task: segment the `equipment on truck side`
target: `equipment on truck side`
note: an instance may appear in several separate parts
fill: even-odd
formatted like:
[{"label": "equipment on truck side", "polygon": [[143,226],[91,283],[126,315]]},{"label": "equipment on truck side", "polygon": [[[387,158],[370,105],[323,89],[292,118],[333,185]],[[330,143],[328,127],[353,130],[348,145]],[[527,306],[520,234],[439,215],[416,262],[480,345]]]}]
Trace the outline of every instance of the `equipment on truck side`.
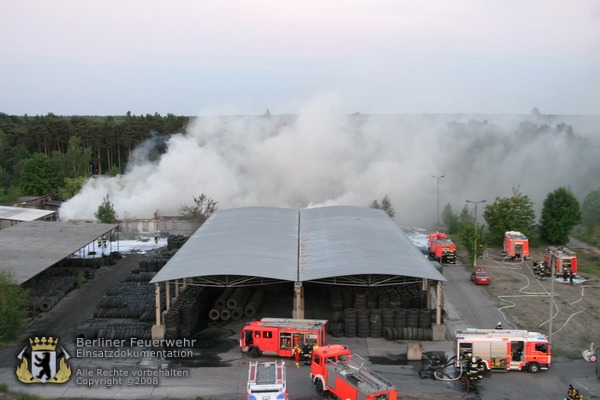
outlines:
[{"label": "equipment on truck side", "polygon": [[353,400],[397,400],[397,391],[393,384],[378,374],[364,366],[365,360],[351,353],[347,346],[339,345],[329,345],[317,348],[313,351],[310,376],[318,394],[323,397],[329,392],[337,398]]},{"label": "equipment on truck side", "polygon": [[456,358],[456,364],[465,369],[468,361],[475,357],[480,357],[485,364],[487,370],[491,371],[526,370],[532,373],[536,373],[541,369],[549,369],[551,362],[551,350],[547,336],[536,332],[529,332],[525,330],[483,329],[469,328],[455,331]]},{"label": "equipment on truck side", "polygon": [[322,346],[326,340],[326,326],[327,320],[272,318],[262,318],[261,320],[248,322],[242,329],[240,333],[240,347],[242,352],[249,352],[251,356],[255,358],[263,354],[284,357],[292,357],[294,347],[302,348],[305,344],[311,347],[315,346]]},{"label": "equipment on truck side", "polygon": [[577,274],[578,266],[576,254],[575,252],[565,247],[549,247],[544,250],[544,261],[551,271],[554,276],[559,276],[565,273],[575,275]]},{"label": "equipment on truck side", "polygon": [[529,247],[529,243],[528,239],[526,235],[520,232],[514,231],[505,231],[504,241],[503,245],[504,251],[507,257],[516,258],[521,258],[525,260],[530,256]]},{"label": "equipment on truck side", "polygon": [[441,263],[454,264],[456,263],[456,246],[453,242],[445,233],[435,232],[428,235],[428,244],[429,256],[434,259],[435,259]]},{"label": "equipment on truck side", "polygon": [[285,363],[281,361],[262,362],[252,361],[249,364],[248,380],[247,385],[246,400],[288,400],[288,395],[286,385],[286,376]]}]

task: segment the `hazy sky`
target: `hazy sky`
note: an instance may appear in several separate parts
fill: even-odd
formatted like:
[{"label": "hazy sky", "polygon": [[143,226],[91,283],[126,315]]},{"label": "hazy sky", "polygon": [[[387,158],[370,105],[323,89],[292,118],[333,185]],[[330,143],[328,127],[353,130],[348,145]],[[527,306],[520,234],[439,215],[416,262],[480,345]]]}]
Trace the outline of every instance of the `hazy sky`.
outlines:
[{"label": "hazy sky", "polygon": [[376,0],[254,0],[87,1],[75,0],[3,0],[0,5],[0,112],[11,114],[107,115],[169,113],[192,116],[211,108],[224,113],[261,114],[268,107],[273,114],[296,113],[305,102],[327,94],[344,99],[344,111],[370,113],[529,113],[534,106],[548,114],[600,114],[600,0],[438,0],[424,1]]}]

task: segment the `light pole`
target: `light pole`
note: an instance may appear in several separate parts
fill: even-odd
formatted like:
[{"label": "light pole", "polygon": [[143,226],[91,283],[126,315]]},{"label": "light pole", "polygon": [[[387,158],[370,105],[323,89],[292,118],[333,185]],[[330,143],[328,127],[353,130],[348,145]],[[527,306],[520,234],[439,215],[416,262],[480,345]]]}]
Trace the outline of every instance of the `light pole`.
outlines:
[{"label": "light pole", "polygon": [[466,200],[467,203],[473,203],[475,206],[474,210],[475,214],[475,224],[474,245],[474,256],[473,265],[476,270],[477,264],[476,266],[477,254],[477,239],[478,235],[477,222],[477,205],[480,203],[485,203],[486,201],[487,200],[476,201]]},{"label": "light pole", "polygon": [[439,185],[440,179],[446,177],[443,175],[437,176],[431,175],[431,177],[436,179],[437,181],[437,226],[441,225],[440,224],[439,204]]}]

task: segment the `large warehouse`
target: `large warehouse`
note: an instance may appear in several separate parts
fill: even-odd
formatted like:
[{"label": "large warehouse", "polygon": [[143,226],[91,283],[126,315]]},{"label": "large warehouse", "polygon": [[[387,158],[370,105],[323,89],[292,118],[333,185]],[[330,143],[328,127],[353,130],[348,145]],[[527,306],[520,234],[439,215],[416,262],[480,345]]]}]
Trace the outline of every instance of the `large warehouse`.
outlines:
[{"label": "large warehouse", "polygon": [[176,290],[189,285],[227,287],[266,285],[286,282],[293,283],[293,318],[304,318],[304,286],[310,283],[324,286],[380,287],[418,284],[423,292],[428,293],[428,307],[436,310],[436,320],[433,327],[435,340],[442,339],[445,333],[441,320],[442,302],[442,283],[447,280],[423,255],[383,210],[349,206],[334,206],[297,210],[269,207],[248,207],[217,211],[200,227],[157,274],[151,282],[155,284],[156,300],[156,325],[153,330],[153,336],[159,338],[165,333],[161,322],[161,296],[165,296],[167,311],[171,298],[170,287],[174,281]]}]

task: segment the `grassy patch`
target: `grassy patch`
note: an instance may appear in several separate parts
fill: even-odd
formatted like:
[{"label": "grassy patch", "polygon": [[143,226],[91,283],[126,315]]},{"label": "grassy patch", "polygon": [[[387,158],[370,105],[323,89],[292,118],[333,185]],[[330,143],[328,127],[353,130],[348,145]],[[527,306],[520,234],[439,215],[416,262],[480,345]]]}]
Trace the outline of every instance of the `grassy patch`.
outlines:
[{"label": "grassy patch", "polygon": [[586,227],[580,226],[573,231],[572,236],[579,240],[594,246],[600,247],[600,227]]},{"label": "grassy patch", "polygon": [[586,274],[600,279],[600,255],[593,253],[579,251],[577,252],[578,266],[579,272],[577,273]]}]

